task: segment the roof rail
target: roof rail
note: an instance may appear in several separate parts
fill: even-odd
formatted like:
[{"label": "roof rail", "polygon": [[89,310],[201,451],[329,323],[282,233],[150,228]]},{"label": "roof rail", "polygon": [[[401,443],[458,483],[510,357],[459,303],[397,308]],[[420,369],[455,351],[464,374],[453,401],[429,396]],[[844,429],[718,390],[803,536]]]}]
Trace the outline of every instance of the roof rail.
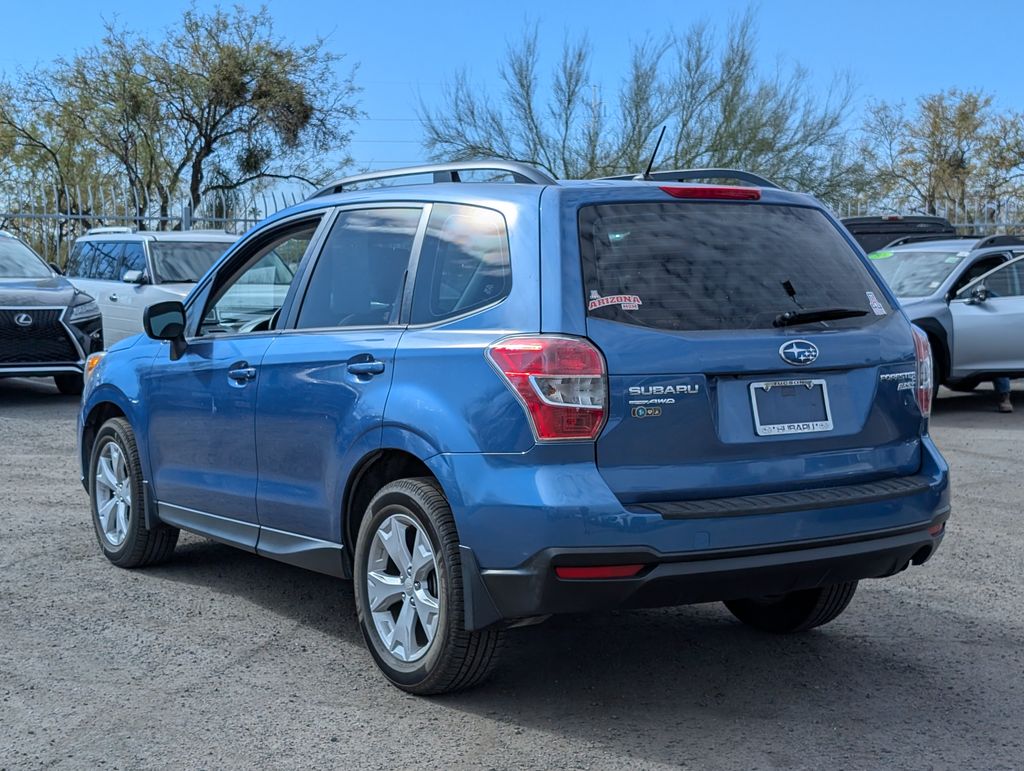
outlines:
[{"label": "roof rail", "polygon": [[973,245],[975,249],[997,246],[1024,246],[1024,236],[1014,235],[1007,235],[994,235],[983,238]]},{"label": "roof rail", "polygon": [[557,184],[556,180],[537,168],[521,162],[494,159],[490,160],[464,161],[404,167],[346,177],[336,180],[312,194],[310,199],[341,192],[357,184],[388,179],[432,174],[434,183],[453,182],[460,182],[460,172],[479,171],[494,171],[509,173],[516,183],[550,185]]},{"label": "roof rail", "polygon": [[90,228],[86,231],[86,235],[106,234],[115,234],[134,233],[136,229],[126,226],[105,226],[101,227]]},{"label": "roof rail", "polygon": [[[730,179],[748,183],[761,187],[780,189],[780,186],[764,177],[750,172],[740,170],[720,168],[700,168],[698,169],[684,169],[652,172],[645,179],[656,181],[672,181],[681,182],[706,179]],[[636,175],[626,174],[599,178],[607,180],[630,180],[643,181],[645,177],[641,174]]]},{"label": "roof rail", "polygon": [[876,251],[879,251],[906,244],[921,242],[939,240],[967,240],[957,235],[951,235],[948,233],[934,233],[932,234],[924,234],[903,236],[888,243]]}]

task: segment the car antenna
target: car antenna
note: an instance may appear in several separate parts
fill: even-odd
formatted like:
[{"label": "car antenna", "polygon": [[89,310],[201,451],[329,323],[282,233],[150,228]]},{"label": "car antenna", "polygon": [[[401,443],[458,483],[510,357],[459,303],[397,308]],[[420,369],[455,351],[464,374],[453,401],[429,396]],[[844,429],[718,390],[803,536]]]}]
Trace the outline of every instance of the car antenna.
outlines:
[{"label": "car antenna", "polygon": [[651,172],[667,126],[663,125],[649,162],[641,178],[643,181],[652,181]]}]

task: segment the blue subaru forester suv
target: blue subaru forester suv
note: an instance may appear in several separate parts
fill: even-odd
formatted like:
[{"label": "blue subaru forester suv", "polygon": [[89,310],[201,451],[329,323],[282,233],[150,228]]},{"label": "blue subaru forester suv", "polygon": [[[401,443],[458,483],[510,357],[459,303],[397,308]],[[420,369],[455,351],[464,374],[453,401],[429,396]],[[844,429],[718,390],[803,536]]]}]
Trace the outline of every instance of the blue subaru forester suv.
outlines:
[{"label": "blue subaru forester suv", "polygon": [[[358,618],[372,656],[392,683],[415,694],[447,692],[477,683],[491,671],[505,630],[560,613],[721,601],[745,624],[780,633],[826,624],[845,610],[860,579],[890,576],[933,555],[949,514],[948,468],[928,435],[932,369],[927,338],[910,323],[853,240],[818,202],[736,171],[662,172],[641,179],[557,182],[532,167],[504,162],[464,162],[345,179],[249,231],[198,284],[184,302],[162,302],[146,310],[145,332],[91,358],[79,423],[82,472],[100,545],[111,562],[127,569],[170,558],[181,527],[248,551],[353,581]],[[695,184],[732,176],[745,184]],[[483,173],[510,181],[468,181]]]}]

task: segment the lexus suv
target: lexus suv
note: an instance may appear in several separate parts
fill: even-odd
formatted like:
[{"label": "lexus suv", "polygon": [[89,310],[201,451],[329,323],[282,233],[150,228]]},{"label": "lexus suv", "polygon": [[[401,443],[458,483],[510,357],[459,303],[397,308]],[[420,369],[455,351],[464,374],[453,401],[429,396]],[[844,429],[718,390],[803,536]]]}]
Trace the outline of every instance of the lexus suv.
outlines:
[{"label": "lexus suv", "polygon": [[60,392],[68,395],[81,394],[83,387],[83,368],[87,355],[104,348],[99,308],[91,296],[77,290],[21,240],[6,232],[0,230],[0,377],[52,377]]},{"label": "lexus suv", "polygon": [[[376,665],[398,687],[421,695],[477,684],[490,672],[506,630],[553,614],[721,601],[740,621],[771,633],[797,632],[828,623],[847,607],[861,579],[888,577],[929,559],[941,542],[950,508],[947,467],[927,432],[932,393],[929,346],[841,225],[816,200],[728,170],[647,173],[641,180],[558,181],[526,165],[494,161],[427,166],[344,179],[249,231],[183,300],[155,304],[145,311],[145,333],[92,358],[79,421],[81,470],[100,547],[113,564],[130,569],[169,559],[182,528],[257,554],[353,581],[359,624]],[[745,185],[697,183],[731,176]],[[479,172],[498,181],[463,181]],[[276,268],[298,262],[287,277]]]}]

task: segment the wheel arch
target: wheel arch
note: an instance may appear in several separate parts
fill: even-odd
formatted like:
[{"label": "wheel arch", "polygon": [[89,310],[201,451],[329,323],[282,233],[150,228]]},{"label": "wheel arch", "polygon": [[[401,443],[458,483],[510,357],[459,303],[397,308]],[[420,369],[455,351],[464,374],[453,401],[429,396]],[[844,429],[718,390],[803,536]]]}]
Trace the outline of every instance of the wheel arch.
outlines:
[{"label": "wheel arch", "polygon": [[937,318],[928,317],[920,319],[914,319],[913,323],[925,331],[931,343],[940,385],[949,379],[951,372],[951,354],[949,337],[946,329]]},{"label": "wheel arch", "polygon": [[346,572],[350,575],[355,546],[360,525],[370,501],[381,488],[390,482],[405,478],[428,477],[438,483],[444,493],[444,486],[427,460],[407,448],[383,447],[366,455],[357,463],[349,477],[344,496],[341,529]]}]

